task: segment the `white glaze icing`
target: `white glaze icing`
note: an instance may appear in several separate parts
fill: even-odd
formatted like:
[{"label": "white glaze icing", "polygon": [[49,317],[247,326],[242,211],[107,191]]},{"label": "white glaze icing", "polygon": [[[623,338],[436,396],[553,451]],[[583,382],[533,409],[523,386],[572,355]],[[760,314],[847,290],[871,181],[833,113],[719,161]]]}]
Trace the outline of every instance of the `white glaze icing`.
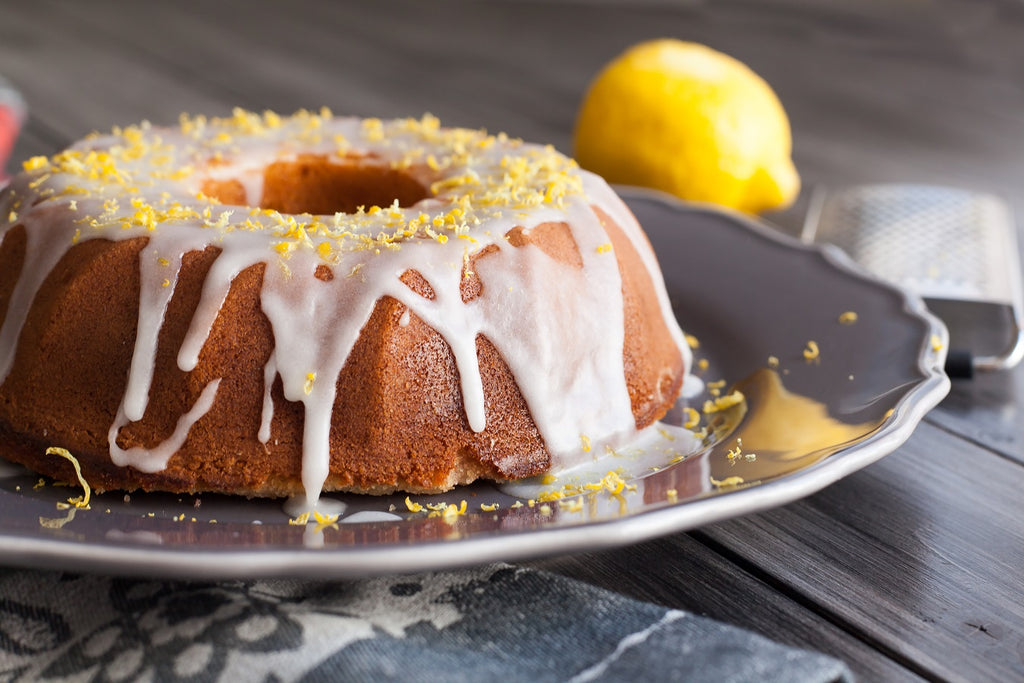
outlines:
[{"label": "white glaze icing", "polygon": [[312,505],[306,496],[294,496],[286,499],[283,504],[283,511],[291,518],[297,518],[304,514],[311,515],[318,513],[332,517],[337,517],[343,514],[347,508],[346,503],[333,498],[321,497]]},{"label": "white glaze icing", "polygon": [[[149,238],[140,255],[140,306],[135,347],[123,400],[109,435],[112,461],[150,472],[163,468],[196,423],[213,405],[219,381],[210,382],[169,439],[153,448],[122,449],[116,442],[119,429],[145,415],[155,363],[156,344],[185,254],[214,246],[221,250],[206,276],[200,300],[178,354],[178,366],[187,373],[195,368],[235,276],[255,264],[266,263],[260,299],[277,344],[264,370],[264,403],[258,437],[264,444],[272,438],[272,384],[280,377],[286,398],[304,405],[302,479],[309,503],[314,505],[328,473],[331,420],[338,375],[380,297],[391,296],[406,306],[401,325],[415,315],[437,331],[451,348],[458,370],[467,421],[473,431],[484,431],[487,421],[476,347],[480,334],[491,340],[511,370],[557,468],[564,468],[585,457],[579,445],[584,435],[595,449],[617,445],[636,433],[623,371],[623,310],[618,265],[593,206],[601,207],[624,231],[649,269],[665,321],[690,368],[689,349],[673,318],[654,255],[633,215],[606,183],[550,149],[461,129],[441,129],[433,118],[384,122],[301,113],[288,119],[237,112],[232,120],[183,119],[180,129],[135,127],[89,138],[49,160],[33,159],[0,200],[0,240],[17,223],[25,226],[28,242],[27,258],[0,332],[0,381],[8,375],[28,309],[47,274],[72,245],[80,240]],[[332,216],[292,216],[241,206],[226,206],[198,193],[205,179],[236,179],[245,190],[248,204],[258,204],[263,193],[263,169],[271,162],[294,159],[299,154],[321,155],[336,163],[371,163],[403,169],[433,194],[405,209],[395,206]],[[566,222],[579,251],[582,268],[555,261],[532,243],[514,248],[504,236],[515,226],[529,230],[545,222]],[[475,263],[483,294],[463,303],[459,287],[467,258],[490,245],[497,249]],[[417,294],[399,279],[408,270],[419,272],[435,294],[431,300]],[[318,265],[330,265],[334,277],[326,281],[314,277]]]},{"label": "white glaze icing", "polygon": [[126,449],[121,448],[116,441],[120,429],[131,421],[121,408],[108,433],[108,440],[112,462],[121,467],[130,465],[142,472],[155,472],[165,469],[169,460],[183,445],[193,425],[212,408],[221,379],[217,379],[206,385],[192,408],[178,419],[175,429],[170,437],[155,446],[148,448],[137,446]]},{"label": "white glaze icing", "polygon": [[586,485],[598,483],[611,472],[615,472],[624,481],[633,486],[655,471],[668,467],[694,455],[703,449],[702,437],[683,427],[660,422],[656,422],[634,435],[625,447],[593,451],[590,459],[578,462],[568,468],[553,471],[545,475],[502,484],[498,488],[505,494],[525,500],[540,499],[546,493],[566,491],[568,486],[573,491],[587,491]]},{"label": "white glaze icing", "polygon": [[383,511],[367,510],[363,510],[338,520],[342,524],[355,523],[387,522],[402,521],[403,517],[396,514]]}]

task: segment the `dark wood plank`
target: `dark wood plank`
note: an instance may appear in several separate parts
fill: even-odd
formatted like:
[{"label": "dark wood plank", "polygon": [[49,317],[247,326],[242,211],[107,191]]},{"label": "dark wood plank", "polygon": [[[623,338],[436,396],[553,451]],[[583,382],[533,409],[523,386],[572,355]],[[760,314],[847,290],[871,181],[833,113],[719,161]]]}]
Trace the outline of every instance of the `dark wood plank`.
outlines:
[{"label": "dark wood plank", "polygon": [[755,631],[778,642],[827,653],[845,661],[859,680],[893,681],[920,680],[919,676],[813,611],[767,584],[688,535],[680,535],[641,544],[627,549],[533,561],[531,565],[578,579],[639,599],[683,609]]},{"label": "dark wood plank", "polygon": [[954,381],[950,394],[928,418],[930,422],[952,431],[1019,463],[1024,464],[1024,417],[1021,412],[1020,400],[1024,395],[1024,367],[1018,367],[1012,371],[995,373],[978,373],[973,379]]},{"label": "dark wood plank", "polygon": [[[0,70],[22,93],[28,105],[35,129],[72,142],[94,130],[108,130],[114,125],[130,124],[145,119],[172,123],[183,108],[218,113],[231,110],[224,100],[211,97],[197,90],[179,75],[160,71],[147,62],[118,47],[118,39],[93,33],[74,21],[61,5],[50,6],[22,3],[8,3],[3,8],[0,23]],[[144,29],[152,34],[152,26],[147,24]]]},{"label": "dark wood plank", "polygon": [[728,556],[765,573],[765,578],[830,611],[834,621],[939,678],[971,680],[1008,680],[1024,678],[1024,516],[1024,468],[929,425],[923,425],[899,452],[803,501],[765,513],[717,524],[695,533]]}]

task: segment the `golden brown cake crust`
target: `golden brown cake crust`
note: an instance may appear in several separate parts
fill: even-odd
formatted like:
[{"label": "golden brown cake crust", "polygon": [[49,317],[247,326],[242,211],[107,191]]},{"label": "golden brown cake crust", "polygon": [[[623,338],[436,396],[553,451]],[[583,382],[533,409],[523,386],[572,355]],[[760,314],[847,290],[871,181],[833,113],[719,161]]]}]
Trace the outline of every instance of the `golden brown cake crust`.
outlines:
[{"label": "golden brown cake crust", "polygon": [[[24,330],[13,371],[0,389],[0,436],[5,456],[47,476],[74,481],[67,461],[44,453],[58,439],[28,435],[54,434],[81,462],[84,475],[95,489],[136,489],[181,492],[213,491],[266,497],[300,494],[302,405],[286,401],[277,382],[271,443],[262,444],[255,438],[260,418],[264,364],[272,349],[271,329],[258,303],[262,268],[249,268],[236,278],[195,370],[184,374],[174,361],[199,298],[204,275],[218,254],[214,249],[188,254],[161,333],[152,399],[145,418],[122,429],[118,442],[124,447],[154,445],[167,437],[209,380],[224,377],[213,408],[191,431],[183,448],[163,472],[145,473],[111,464],[105,428],[113,421],[125,385],[110,378],[127,376],[138,306],[137,256],[146,241],[109,242],[96,240],[73,247],[44,285],[39,297],[50,305],[35,307]],[[486,431],[474,434],[466,423],[453,356],[441,336],[412,315],[406,327],[399,324],[406,307],[391,298],[381,299],[339,379],[332,444],[331,475],[324,490],[432,492],[480,478],[515,479],[545,472],[551,462],[512,375],[493,345],[483,337],[477,339],[489,419]],[[682,380],[682,358],[662,325],[652,324],[654,305],[628,274],[636,253],[616,244],[622,264],[627,331],[624,356],[638,428],[654,422],[670,408]],[[0,253],[0,272],[17,272],[20,268],[16,240]],[[623,239],[614,227],[608,227],[614,243]],[[10,294],[0,288],[0,303]]]},{"label": "golden brown cake crust", "polygon": [[[139,321],[141,256],[149,243],[147,236],[119,240],[89,239],[69,247],[41,284],[18,336],[13,365],[0,386],[0,455],[58,480],[74,479],[67,460],[45,454],[47,446],[65,447],[77,457],[86,480],[97,490],[115,489],[229,493],[250,496],[281,496],[303,494],[304,403],[287,400],[280,375],[274,378],[269,441],[258,439],[264,408],[265,369],[279,341],[261,303],[268,263],[256,263],[236,273],[193,369],[181,370],[179,354],[201,301],[208,276],[222,251],[215,245],[185,253],[159,333],[148,403],[143,418],[122,425],[115,440],[120,449],[152,449],[168,439],[211,382],[220,381],[211,408],[194,423],[166,467],[148,473],[112,462],[108,436],[126,392]],[[519,479],[548,471],[553,460],[511,368],[492,339],[478,333],[476,349],[487,424],[481,432],[471,429],[455,354],[446,339],[397,298],[381,294],[338,375],[331,419],[329,472],[322,489],[371,493],[440,491],[478,479]],[[593,210],[607,234],[621,280],[624,338],[622,353],[624,381],[636,427],[643,428],[663,416],[678,395],[685,371],[683,355],[664,317],[655,282],[633,240],[607,211],[595,205]],[[505,237],[514,250],[537,248],[569,269],[583,269],[585,259],[567,221],[556,221],[508,230]],[[311,199],[292,204],[289,196],[308,191],[288,186],[318,176],[343,185],[351,179],[322,157],[303,157],[298,162],[267,167],[272,206],[294,212]],[[26,227],[18,223],[7,231],[0,246],[0,325],[4,321],[26,261]],[[458,292],[467,306],[486,293],[488,284],[477,272],[499,252],[492,244],[465,258]],[[401,282],[418,296],[431,301],[436,292],[415,268],[401,272]],[[366,182],[399,183],[386,189],[418,201],[412,182],[381,172]],[[242,202],[245,190],[238,183],[223,179],[204,188]],[[308,287],[325,286],[346,274],[323,262]],[[67,205],[36,209],[36,221],[48,211],[67,211]],[[319,212],[329,207],[323,196],[314,201]]]}]

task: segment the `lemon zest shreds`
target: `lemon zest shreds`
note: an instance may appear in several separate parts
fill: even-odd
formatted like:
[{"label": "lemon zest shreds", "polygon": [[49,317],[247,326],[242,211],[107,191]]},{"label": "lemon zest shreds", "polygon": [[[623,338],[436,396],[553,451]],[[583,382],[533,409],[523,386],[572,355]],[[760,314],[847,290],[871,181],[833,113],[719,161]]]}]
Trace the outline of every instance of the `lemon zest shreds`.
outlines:
[{"label": "lemon zest shreds", "polygon": [[498,503],[487,504],[481,503],[479,508],[483,511],[488,512],[496,511],[499,507]]},{"label": "lemon zest shreds", "polygon": [[291,525],[303,526],[307,524],[311,512],[307,511],[302,513],[295,518],[290,518],[288,523]]},{"label": "lemon zest shreds", "polygon": [[30,158],[23,163],[24,170],[28,172],[32,172],[44,169],[49,166],[49,160],[46,156],[38,155]]},{"label": "lemon zest shreds", "polygon": [[803,351],[803,356],[808,362],[820,359],[820,350],[817,343],[813,340],[809,340],[806,345],[806,347]]},{"label": "lemon zest shreds", "polygon": [[746,401],[744,396],[739,390],[735,390],[726,396],[717,397],[713,400],[709,400],[704,403],[703,412],[707,414],[719,412]]},{"label": "lemon zest shreds", "polygon": [[845,325],[851,325],[855,324],[858,320],[858,314],[853,311],[844,311],[838,318],[838,323]]},{"label": "lemon zest shreds", "polygon": [[937,352],[943,349],[944,346],[941,338],[937,335],[932,335],[930,341],[932,351]]},{"label": "lemon zest shreds", "polygon": [[444,510],[443,515],[444,518],[449,521],[453,520],[455,517],[466,514],[467,506],[467,502],[463,499],[458,506],[451,504]]},{"label": "lemon zest shreds", "polygon": [[321,531],[329,527],[336,529],[338,528],[337,521],[339,519],[339,515],[335,515],[325,514],[318,511],[314,511],[313,516],[316,522],[316,531]]},{"label": "lemon zest shreds", "polygon": [[735,487],[743,484],[745,481],[742,477],[736,476],[732,476],[719,480],[718,480],[713,477],[709,477],[710,482],[717,488],[726,488]]},{"label": "lemon zest shreds", "polygon": [[59,447],[49,447],[46,451],[46,455],[57,455],[66,459],[73,465],[77,478],[84,491],[83,496],[68,499],[68,503],[80,509],[89,509],[89,502],[91,495],[91,488],[82,473],[80,464],[77,459],[66,449]]},{"label": "lemon zest shreds", "polygon": [[[32,185],[51,195],[85,195],[104,207],[84,219],[93,229],[115,226],[152,230],[165,223],[187,223],[227,233],[236,230],[268,232],[271,247],[282,260],[291,257],[295,249],[314,249],[323,260],[335,264],[345,252],[394,250],[405,241],[426,236],[445,244],[453,235],[475,243],[468,230],[489,220],[546,205],[560,207],[569,199],[583,194],[583,180],[577,164],[552,148],[527,145],[503,135],[488,135],[485,131],[442,127],[435,116],[384,121],[370,118],[356,124],[352,139],[330,127],[329,112],[300,111],[290,117],[235,109],[229,118],[180,117],[178,130],[164,131],[146,124],[114,129],[99,149],[70,149],[48,158],[40,155],[24,163],[26,171],[33,174]],[[313,141],[325,136],[334,141],[340,152],[382,149],[393,168],[431,167],[438,176],[429,188],[440,202],[428,212],[398,206],[362,207],[357,211],[329,216],[287,215],[271,210],[211,212],[219,200],[200,191],[187,191],[200,205],[196,211],[172,202],[171,193],[159,191],[161,181],[180,181],[206,168],[229,164],[248,139],[257,139],[257,145],[272,142],[277,136],[291,135],[302,141]]]},{"label": "lemon zest shreds", "polygon": [[685,340],[690,348],[694,350],[699,349],[700,345],[698,338],[691,334],[685,334]]},{"label": "lemon zest shreds", "polygon": [[407,508],[410,512],[417,513],[423,511],[424,508],[422,504],[411,501],[411,497],[407,496],[405,499],[405,504]]},{"label": "lemon zest shreds", "polygon": [[691,430],[699,425],[701,418],[700,413],[692,407],[688,407],[685,409],[687,417],[686,421],[683,425],[684,428]]},{"label": "lemon zest shreds", "polygon": [[[619,495],[624,491],[634,491],[637,486],[627,484],[616,471],[609,471],[597,486],[598,489],[603,488],[607,490],[611,495],[615,496]],[[591,486],[586,487],[591,489]]]},{"label": "lemon zest shreds", "polygon": [[454,521],[458,516],[466,514],[467,506],[467,500],[462,500],[460,504],[451,503],[451,504],[442,503],[427,506],[431,511],[428,517],[441,517],[445,521],[450,523]]},{"label": "lemon zest shreds", "polygon": [[543,491],[538,495],[537,500],[541,502],[546,502],[560,500],[566,496],[565,492],[558,490],[551,490],[547,491]]}]

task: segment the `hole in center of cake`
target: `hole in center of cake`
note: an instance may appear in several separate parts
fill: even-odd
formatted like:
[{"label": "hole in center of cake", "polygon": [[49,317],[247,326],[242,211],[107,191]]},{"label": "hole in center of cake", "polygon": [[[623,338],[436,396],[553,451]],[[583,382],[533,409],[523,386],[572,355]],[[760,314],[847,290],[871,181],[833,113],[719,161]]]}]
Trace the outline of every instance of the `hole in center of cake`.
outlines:
[{"label": "hole in center of cake", "polygon": [[[390,206],[397,200],[400,207],[410,206],[430,196],[428,189],[409,173],[382,164],[359,162],[333,163],[323,157],[305,156],[293,160],[273,162],[264,169],[262,196],[256,206],[289,214],[316,214],[355,213],[359,207]],[[253,205],[251,198],[247,197],[244,185],[237,180],[209,180],[203,184],[203,192],[226,204]]]}]

